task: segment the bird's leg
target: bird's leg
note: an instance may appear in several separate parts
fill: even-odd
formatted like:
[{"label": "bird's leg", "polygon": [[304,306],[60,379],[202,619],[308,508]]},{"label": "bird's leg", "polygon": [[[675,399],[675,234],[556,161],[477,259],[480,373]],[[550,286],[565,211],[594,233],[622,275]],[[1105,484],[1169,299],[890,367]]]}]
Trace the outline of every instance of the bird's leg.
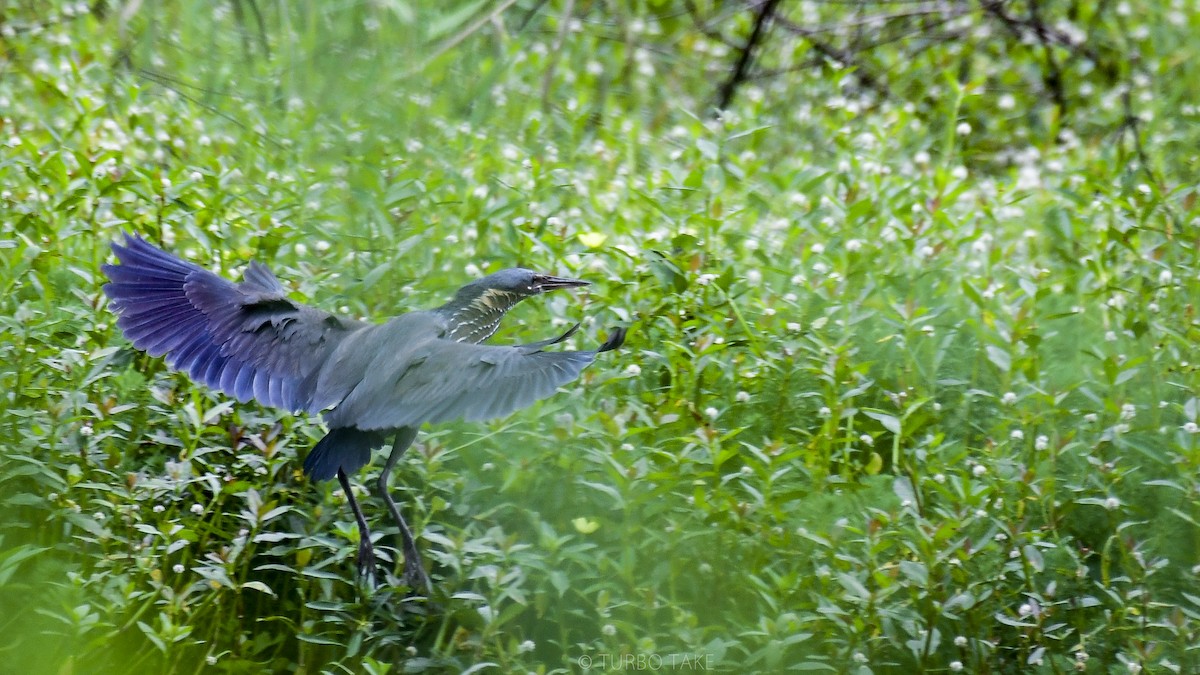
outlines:
[{"label": "bird's leg", "polygon": [[399,529],[402,541],[402,550],[404,558],[404,567],[403,580],[411,589],[428,594],[432,591],[432,584],[423,567],[413,534],[390,495],[388,480],[395,464],[412,443],[417,434],[417,428],[406,427],[399,430],[395,437],[391,452],[378,479],[378,489]]},{"label": "bird's leg", "polygon": [[357,522],[360,538],[358,549],[357,562],[358,574],[367,576],[374,587],[377,581],[376,574],[376,563],[368,524],[358,503],[353,494],[352,487],[348,478],[343,470],[339,467],[337,476]]}]

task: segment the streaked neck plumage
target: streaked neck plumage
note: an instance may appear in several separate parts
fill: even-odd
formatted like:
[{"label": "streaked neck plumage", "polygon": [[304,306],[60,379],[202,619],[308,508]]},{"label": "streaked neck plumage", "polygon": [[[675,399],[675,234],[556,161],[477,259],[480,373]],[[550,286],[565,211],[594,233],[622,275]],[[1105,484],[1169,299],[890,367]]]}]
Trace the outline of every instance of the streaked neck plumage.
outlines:
[{"label": "streaked neck plumage", "polygon": [[526,296],[518,293],[491,288],[468,285],[460,290],[452,300],[436,310],[446,319],[448,327],[446,338],[460,342],[481,343],[495,333],[503,316]]}]

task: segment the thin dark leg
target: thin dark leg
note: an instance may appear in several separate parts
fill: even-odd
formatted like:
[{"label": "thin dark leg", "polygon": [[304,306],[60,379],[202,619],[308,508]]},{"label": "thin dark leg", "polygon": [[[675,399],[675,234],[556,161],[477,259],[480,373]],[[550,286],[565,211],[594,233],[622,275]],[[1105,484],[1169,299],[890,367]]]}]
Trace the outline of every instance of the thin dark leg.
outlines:
[{"label": "thin dark leg", "polygon": [[419,551],[411,531],[390,494],[388,480],[395,464],[411,444],[417,435],[417,428],[402,428],[397,432],[390,454],[378,479],[378,492],[385,502],[390,513],[397,524],[401,535],[404,560],[403,582],[415,591],[428,593],[432,592],[432,584],[422,565]]},{"label": "thin dark leg", "polygon": [[353,494],[352,487],[343,470],[339,467],[337,476],[356,519],[360,535],[357,560],[358,574],[367,576],[371,582],[373,586],[377,585],[375,557],[368,524]]}]

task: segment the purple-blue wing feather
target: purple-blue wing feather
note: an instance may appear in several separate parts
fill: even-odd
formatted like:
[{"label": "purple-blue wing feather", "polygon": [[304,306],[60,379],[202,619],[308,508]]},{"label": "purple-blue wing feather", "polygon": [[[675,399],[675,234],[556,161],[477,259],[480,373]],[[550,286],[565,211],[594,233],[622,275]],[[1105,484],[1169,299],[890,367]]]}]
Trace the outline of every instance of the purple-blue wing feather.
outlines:
[{"label": "purple-blue wing feather", "polygon": [[291,410],[313,411],[310,375],[320,368],[323,359],[344,336],[367,325],[338,317],[288,300],[286,291],[267,267],[252,261],[239,285],[158,249],[141,238],[127,235],[125,243],[111,245],[120,263],[102,267],[110,282],[103,287],[112,308],[119,316],[118,325],[135,346],[154,356],[166,355],[170,367],[187,373],[195,380],[244,401],[254,398],[264,404]]}]

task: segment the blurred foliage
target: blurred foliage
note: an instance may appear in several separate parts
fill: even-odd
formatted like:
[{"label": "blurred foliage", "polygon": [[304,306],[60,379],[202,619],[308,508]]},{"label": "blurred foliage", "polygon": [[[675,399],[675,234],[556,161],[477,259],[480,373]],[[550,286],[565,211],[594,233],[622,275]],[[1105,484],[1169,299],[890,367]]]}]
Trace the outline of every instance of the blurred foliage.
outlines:
[{"label": "blurred foliage", "polygon": [[[1200,483],[1197,148],[1196,6],[1174,1],[1134,9],[1128,3],[784,3],[728,111],[709,110],[755,20],[750,7],[718,2],[105,2],[0,2],[0,470],[0,659],[15,672],[599,672],[647,667],[735,672],[1200,672]],[[99,267],[121,231],[136,231],[229,277],[254,258],[269,263],[300,299],[357,316],[381,317],[438,303],[468,278],[515,263],[593,280],[591,288],[519,306],[498,341],[535,340],[582,320],[576,345],[595,344],[606,325],[631,324],[631,343],[552,399],[502,421],[426,429],[393,482],[439,581],[438,607],[355,583],[355,524],[334,486],[305,481],[297,461],[321,434],[316,421],[225,400],[128,347],[104,303]],[[382,508],[363,490],[382,554],[395,556]]]}]

